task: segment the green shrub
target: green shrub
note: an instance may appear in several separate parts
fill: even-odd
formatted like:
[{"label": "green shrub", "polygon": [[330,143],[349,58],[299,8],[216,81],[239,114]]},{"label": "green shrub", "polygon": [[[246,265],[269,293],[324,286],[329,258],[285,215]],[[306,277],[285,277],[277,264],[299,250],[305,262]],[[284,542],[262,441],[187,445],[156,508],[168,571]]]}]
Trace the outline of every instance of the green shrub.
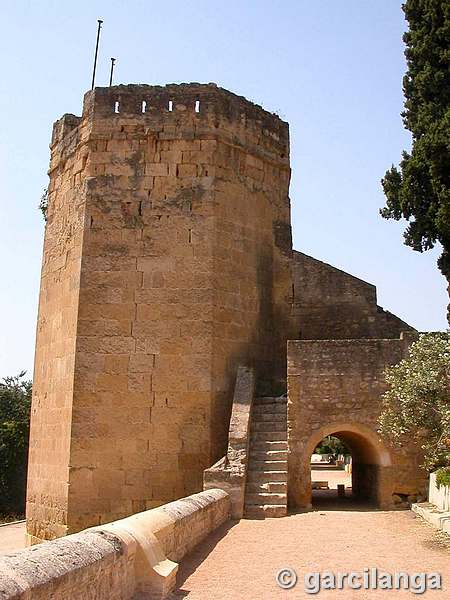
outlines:
[{"label": "green shrub", "polygon": [[411,345],[408,357],[386,370],[385,375],[388,388],[383,398],[383,409],[379,419],[381,434],[395,445],[401,446],[415,441],[424,452],[424,465],[430,472],[439,467],[450,465],[450,332],[440,332],[420,335],[418,340]]},{"label": "green shrub", "polygon": [[18,376],[5,378],[0,384],[0,514],[23,514],[25,506],[26,484],[29,435],[29,426],[31,402],[31,381],[23,380],[25,372],[21,372]]},{"label": "green shrub", "polygon": [[342,441],[338,438],[334,436],[328,436],[323,439],[319,445],[315,448],[314,453],[322,455],[323,454],[330,454],[335,456],[342,455],[350,455],[350,451]]},{"label": "green shrub", "polygon": [[436,471],[436,482],[438,487],[443,486],[450,486],[450,466],[446,467],[442,467]]}]

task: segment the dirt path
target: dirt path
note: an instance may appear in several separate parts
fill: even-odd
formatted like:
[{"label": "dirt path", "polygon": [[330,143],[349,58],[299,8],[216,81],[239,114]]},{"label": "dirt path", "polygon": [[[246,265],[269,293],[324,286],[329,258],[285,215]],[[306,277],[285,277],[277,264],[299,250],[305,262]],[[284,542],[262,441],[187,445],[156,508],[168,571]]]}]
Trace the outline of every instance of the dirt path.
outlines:
[{"label": "dirt path", "polygon": [[[321,600],[339,599],[358,600],[366,599],[413,598],[417,596],[410,591],[386,590],[323,590],[316,596],[304,593],[304,575],[308,572],[331,570],[335,572],[363,571],[365,567],[373,567],[390,572],[440,572],[443,579],[443,591],[429,591],[420,597],[449,599],[450,595],[450,545],[432,529],[409,511],[373,511],[369,509],[341,510],[317,510],[312,512],[293,515],[285,518],[249,521],[245,520],[224,527],[213,535],[180,565],[178,583],[179,587],[173,598],[194,600],[259,600],[311,598],[317,597]],[[291,567],[298,573],[298,584],[293,590],[281,590],[276,583],[274,574],[283,567]]]},{"label": "dirt path", "polygon": [[6,524],[0,526],[0,555],[10,553],[25,547],[25,540],[26,526],[25,522],[17,522],[19,523]]}]

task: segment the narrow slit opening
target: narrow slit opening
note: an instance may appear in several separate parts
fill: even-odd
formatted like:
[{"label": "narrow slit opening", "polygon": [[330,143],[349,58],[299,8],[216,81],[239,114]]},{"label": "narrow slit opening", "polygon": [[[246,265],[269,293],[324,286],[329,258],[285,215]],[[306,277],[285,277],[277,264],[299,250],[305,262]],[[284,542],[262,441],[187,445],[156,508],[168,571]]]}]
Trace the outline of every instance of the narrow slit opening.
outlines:
[{"label": "narrow slit opening", "polygon": [[200,112],[200,102],[201,101],[197,100],[195,102],[195,112],[198,113]]},{"label": "narrow slit opening", "polygon": [[147,107],[147,103],[144,99],[142,102],[141,108],[141,112],[144,113],[146,112]]},{"label": "narrow slit opening", "polygon": [[173,110],[173,101],[171,100],[169,100],[168,104],[168,108],[169,112],[172,112]]},{"label": "narrow slit opening", "polygon": [[114,111],[117,115],[120,111],[120,102],[118,101],[116,101],[114,107]]}]

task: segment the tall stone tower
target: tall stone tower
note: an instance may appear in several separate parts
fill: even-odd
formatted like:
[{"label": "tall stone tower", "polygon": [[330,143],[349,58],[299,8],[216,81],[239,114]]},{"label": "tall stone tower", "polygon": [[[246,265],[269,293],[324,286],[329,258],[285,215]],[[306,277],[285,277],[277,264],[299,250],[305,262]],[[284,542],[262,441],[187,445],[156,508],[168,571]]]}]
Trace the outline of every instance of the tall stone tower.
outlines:
[{"label": "tall stone tower", "polygon": [[27,516],[27,527],[31,542],[55,537],[148,508],[201,489],[202,472],[225,452],[233,385],[238,364],[254,364],[261,379],[285,378],[287,332],[292,290],[290,270],[291,243],[288,187],[290,178],[288,124],[263,109],[213,84],[184,84],[162,87],[137,85],[97,88],[85,95],[82,118],[67,114],[54,124],[51,152],[48,218],[46,230],[40,296],[33,394]]}]

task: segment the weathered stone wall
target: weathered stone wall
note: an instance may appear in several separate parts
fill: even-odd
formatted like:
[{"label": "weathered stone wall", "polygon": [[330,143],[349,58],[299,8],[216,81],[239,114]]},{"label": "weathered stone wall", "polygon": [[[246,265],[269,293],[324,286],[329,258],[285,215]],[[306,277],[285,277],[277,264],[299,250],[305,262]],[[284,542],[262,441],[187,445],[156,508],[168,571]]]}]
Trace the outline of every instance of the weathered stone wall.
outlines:
[{"label": "weathered stone wall", "polygon": [[412,329],[407,323],[377,305],[376,287],[328,264],[294,250],[292,264],[293,288],[293,319],[295,326],[295,339],[323,339],[398,338],[402,331],[411,331]]},{"label": "weathered stone wall", "polygon": [[239,366],[237,373],[236,382],[233,399],[233,403],[229,429],[227,454],[212,466],[204,471],[204,489],[223,489],[230,495],[231,503],[231,514],[234,519],[239,519],[243,517],[244,512],[245,490],[249,457],[250,427],[251,418],[255,389],[255,379],[253,369],[247,367]]},{"label": "weathered stone wall", "polygon": [[223,490],[209,490],[124,519],[17,552],[0,558],[0,599],[5,600],[49,600],[124,600],[140,598],[154,600],[166,598],[174,588],[178,566],[175,561],[179,561],[210,533],[230,518],[230,499]]},{"label": "weathered stone wall", "polygon": [[106,535],[99,532],[83,532],[17,552],[0,558],[0,599],[5,600],[15,600],[33,598],[33,600],[63,599],[72,600],[86,600],[106,598],[113,600],[122,600],[133,597],[135,584],[132,562],[125,546],[120,539],[112,535]]},{"label": "weathered stone wall", "polygon": [[[28,484],[28,511],[30,518],[30,526],[37,537],[45,537],[51,529],[53,537],[66,533],[71,432],[79,290],[84,223],[84,208],[80,200],[83,194],[83,185],[80,180],[79,173],[83,150],[79,140],[83,135],[82,127],[78,128],[79,119],[71,115],[67,115],[56,124],[53,133],[53,144],[58,144],[58,157],[53,153],[50,165],[49,206],[43,253],[36,342],[37,348],[33,381],[33,401],[31,421]],[[65,168],[59,169],[63,161]]]},{"label": "weathered stone wall", "polygon": [[203,470],[225,453],[236,365],[245,361],[268,378],[281,377],[285,366],[291,294],[290,263],[289,144],[287,123],[245,100],[213,85],[188,84],[162,87],[130,86],[99,88],[86,94],[82,118],[65,117],[54,125],[50,174],[49,216],[44,253],[50,257],[52,276],[43,271],[37,348],[27,518],[30,541],[39,541],[126,516],[201,489]]},{"label": "weathered stone wall", "polygon": [[422,458],[414,447],[390,448],[377,435],[377,420],[381,410],[381,397],[386,388],[383,373],[386,366],[399,362],[406,354],[414,334],[405,334],[401,340],[344,340],[288,341],[288,492],[291,505],[297,507],[309,507],[311,500],[310,458],[316,446],[327,435],[336,435],[346,443],[353,453],[354,467],[353,485],[355,492],[376,501],[382,507],[393,507],[396,497],[422,495],[426,486],[426,475],[419,467]]}]

